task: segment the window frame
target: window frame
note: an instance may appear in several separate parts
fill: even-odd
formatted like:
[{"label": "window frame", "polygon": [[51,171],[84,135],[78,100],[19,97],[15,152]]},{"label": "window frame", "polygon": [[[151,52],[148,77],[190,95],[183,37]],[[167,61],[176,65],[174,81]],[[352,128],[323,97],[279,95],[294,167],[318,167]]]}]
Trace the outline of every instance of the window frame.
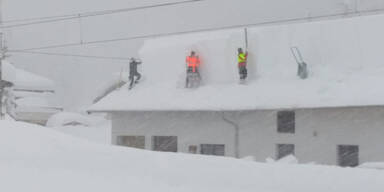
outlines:
[{"label": "window frame", "polygon": [[[281,144],[276,144],[276,160],[277,160],[281,159],[290,155],[295,155],[296,149],[296,148],[295,144],[279,143]],[[287,153],[283,155],[281,152],[283,147],[285,147],[283,146],[290,147],[292,148],[292,152],[291,153]]]},{"label": "window frame", "polygon": [[[146,140],[145,136],[139,135],[141,136],[133,135],[120,135],[116,137],[116,145],[121,146],[134,148],[141,149],[145,149],[146,147]],[[129,140],[129,138],[132,138],[139,139],[139,141],[133,142],[137,145],[126,145],[125,142],[121,142],[123,138],[124,139],[127,138]],[[138,145],[136,144],[139,143]],[[129,143],[131,142],[127,142]]]},{"label": "window frame", "polygon": [[[178,136],[152,136],[152,149],[153,151],[166,152],[178,152]],[[173,146],[174,149],[170,150],[166,150],[160,149],[162,147],[157,145],[158,140],[156,139],[165,139],[167,138],[171,139],[169,140],[176,139],[174,140],[176,144],[174,148]],[[168,149],[170,149],[169,147]]]},{"label": "window frame", "polygon": [[[225,156],[226,152],[226,148],[225,144],[208,144],[204,143],[206,144],[200,144],[200,154],[205,155],[220,156]],[[207,147],[212,147],[212,149],[216,147],[222,147],[223,150],[221,151],[224,153],[220,154],[212,154],[206,153],[203,151],[207,149]],[[215,151],[217,151],[217,149],[212,150]]]},{"label": "window frame", "polygon": [[[360,163],[360,146],[358,145],[337,145],[337,162],[339,166],[344,167],[357,167]],[[343,161],[347,160],[341,155],[343,149],[341,148],[353,148],[357,149],[356,152],[357,154],[355,155],[356,157],[357,158],[355,163],[347,163]],[[351,151],[356,151],[354,150],[353,150]]]},{"label": "window frame", "polygon": [[285,110],[287,111],[278,111],[277,114],[277,131],[278,133],[287,134],[295,134],[296,132],[296,112],[294,111],[289,111]]}]

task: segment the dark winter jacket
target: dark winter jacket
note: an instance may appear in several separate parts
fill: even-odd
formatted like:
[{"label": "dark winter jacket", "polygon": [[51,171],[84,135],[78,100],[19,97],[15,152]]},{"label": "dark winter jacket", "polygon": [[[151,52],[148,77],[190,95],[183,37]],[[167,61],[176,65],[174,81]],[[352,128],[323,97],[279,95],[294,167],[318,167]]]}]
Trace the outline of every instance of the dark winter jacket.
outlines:
[{"label": "dark winter jacket", "polygon": [[131,61],[130,64],[130,74],[136,74],[137,72],[137,65],[141,64],[142,63],[135,60],[133,61]]}]

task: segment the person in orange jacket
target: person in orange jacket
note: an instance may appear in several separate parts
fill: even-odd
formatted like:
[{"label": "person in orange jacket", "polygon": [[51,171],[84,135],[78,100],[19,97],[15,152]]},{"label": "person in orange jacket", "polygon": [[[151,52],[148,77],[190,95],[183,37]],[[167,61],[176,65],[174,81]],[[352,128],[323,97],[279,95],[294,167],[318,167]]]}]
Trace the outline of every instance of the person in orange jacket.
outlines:
[{"label": "person in orange jacket", "polygon": [[198,68],[200,66],[200,62],[199,55],[198,57],[194,51],[191,51],[191,55],[189,56],[187,56],[186,61],[188,68],[188,72],[199,73]]},{"label": "person in orange jacket", "polygon": [[186,87],[190,87],[191,80],[190,77],[195,74],[196,74],[198,79],[196,80],[200,80],[201,79],[199,71],[199,67],[201,63],[199,56],[198,57],[194,51],[191,51],[191,55],[186,57],[187,68],[187,72]]}]

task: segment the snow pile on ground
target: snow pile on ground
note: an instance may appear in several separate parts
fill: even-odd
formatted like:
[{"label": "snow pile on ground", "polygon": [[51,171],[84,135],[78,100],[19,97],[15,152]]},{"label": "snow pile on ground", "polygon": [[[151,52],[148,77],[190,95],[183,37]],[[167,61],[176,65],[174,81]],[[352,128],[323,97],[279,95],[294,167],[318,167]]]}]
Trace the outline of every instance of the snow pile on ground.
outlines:
[{"label": "snow pile on ground", "polygon": [[83,192],[87,191],[98,192],[112,191],[117,192],[133,191],[138,192],[168,192],[172,191],[183,192],[252,192],[256,191],[271,192],[283,191],[288,192],[345,192],[359,192],[363,191],[380,192],[384,191],[384,172],[378,170],[342,168],[322,166],[269,164],[250,162],[228,158],[194,155],[152,152],[120,147],[92,144],[54,131],[40,126],[6,121],[0,121],[0,191],[15,192],[69,192]]},{"label": "snow pile on ground", "polygon": [[63,126],[74,125],[93,126],[97,125],[101,123],[106,120],[103,117],[97,116],[86,115],[78,113],[68,112],[61,112],[51,116],[46,125],[49,127],[54,127]]},{"label": "snow pile on ground", "polygon": [[298,164],[299,162],[299,160],[293,155],[289,155],[287,156],[282,158],[278,160],[275,160],[271,158],[267,158],[266,161],[266,163],[272,163],[287,164]]},{"label": "snow pile on ground", "polygon": [[377,169],[384,170],[384,162],[371,162],[369,163],[363,163],[363,164],[358,167],[360,168],[373,169]]},{"label": "snow pile on ground", "polygon": [[240,159],[243,159],[241,160],[248,161],[256,161],[255,157],[253,156],[247,156]]},{"label": "snow pile on ground", "polygon": [[104,144],[111,144],[111,121],[107,120],[102,116],[91,115],[87,115],[78,113],[65,112],[61,112],[54,115],[47,121],[47,126],[53,129],[73,136],[78,137],[94,142]]},{"label": "snow pile on ground", "polygon": [[[248,28],[249,40],[249,81],[247,85],[238,85],[238,71],[236,62],[237,48],[244,47],[244,29],[157,38],[147,41],[141,51],[143,66],[142,72],[145,79],[131,91],[124,88],[111,94],[92,107],[91,111],[142,110],[237,110],[326,107],[380,105],[384,104],[384,90],[376,86],[378,82],[384,81],[383,75],[384,71],[384,57],[381,51],[384,47],[384,28],[381,24],[384,20],[384,15],[376,15],[323,21],[283,25]],[[202,62],[201,70],[203,81],[203,86],[197,89],[188,90],[184,88],[186,66],[185,58],[191,50],[195,50],[200,55]],[[297,77],[297,64],[291,52],[290,47],[298,47],[309,67],[309,79],[303,81]]]}]

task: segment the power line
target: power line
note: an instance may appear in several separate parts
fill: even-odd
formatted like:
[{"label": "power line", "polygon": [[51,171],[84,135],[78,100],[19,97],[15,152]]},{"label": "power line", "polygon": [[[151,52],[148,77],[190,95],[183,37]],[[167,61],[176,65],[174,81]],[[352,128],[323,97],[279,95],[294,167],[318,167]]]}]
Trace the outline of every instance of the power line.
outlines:
[{"label": "power line", "polygon": [[19,19],[7,20],[2,22],[3,24],[8,23],[16,23],[25,22],[41,20],[55,19],[60,18],[72,17],[76,15],[79,15],[77,14],[68,14],[66,15],[57,15],[53,16],[37,17],[29,18]]},{"label": "power line", "polygon": [[130,60],[130,58],[124,57],[112,57],[102,56],[88,55],[72,54],[60,53],[46,52],[28,51],[8,51],[11,53],[28,54],[46,55],[55,56],[72,57],[89,58],[96,59],[113,60]]},{"label": "power line", "polygon": [[46,49],[61,48],[77,46],[97,44],[116,42],[123,41],[127,41],[143,39],[160,37],[186,34],[202,32],[209,32],[214,31],[234,29],[248,27],[268,25],[299,22],[311,20],[309,21],[316,21],[321,20],[327,18],[336,18],[341,16],[345,17],[348,16],[352,17],[355,16],[359,16],[365,14],[376,14],[383,13],[384,9],[377,9],[375,10],[365,11],[357,13],[342,14],[338,14],[326,15],[308,18],[302,18],[304,17],[288,19],[263,22],[248,24],[234,25],[212,28],[208,28],[191,30],[178,32],[174,32],[155,34],[140,35],[128,37],[110,39],[90,41],[86,41],[78,43],[71,43],[52,45],[37,47],[28,48],[22,49],[15,49],[12,51],[24,51],[41,50]]},{"label": "power line", "polygon": [[[143,6],[135,7],[120,9],[108,10],[82,13],[69,15],[61,15],[49,17],[45,17],[28,19],[24,19],[24,20],[28,21],[32,21],[34,22],[19,23],[21,24],[6,25],[0,26],[0,28],[6,29],[7,28],[13,28],[25,26],[35,25],[40,24],[57,22],[76,19],[80,18],[84,18],[91,17],[107,15],[120,13],[133,11],[147,9],[162,7],[173,6],[183,4],[199,2],[204,1],[208,1],[206,0],[184,0],[186,1],[171,2],[159,4]],[[6,21],[4,23],[8,23],[11,21]],[[16,21],[23,21],[21,20],[13,20]],[[33,21],[35,20],[42,20],[40,21]]]}]

